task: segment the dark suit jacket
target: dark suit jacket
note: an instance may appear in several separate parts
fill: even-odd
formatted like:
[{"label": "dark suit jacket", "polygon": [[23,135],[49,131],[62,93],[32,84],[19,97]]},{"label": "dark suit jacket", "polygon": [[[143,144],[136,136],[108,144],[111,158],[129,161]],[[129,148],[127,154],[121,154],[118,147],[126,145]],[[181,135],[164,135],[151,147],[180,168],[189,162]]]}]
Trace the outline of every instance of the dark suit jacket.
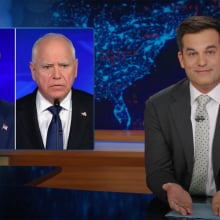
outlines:
[{"label": "dark suit jacket", "polygon": [[[93,117],[93,96],[87,93],[78,90],[72,89],[72,115],[71,124],[68,142],[67,149],[93,149],[94,145],[94,140]],[[34,92],[28,95],[17,100],[16,105],[16,149],[44,149],[44,147],[38,123],[36,105],[36,95],[37,89]],[[87,116],[82,115],[83,111],[87,113]]]},{"label": "dark suit jacket", "polygon": [[0,149],[13,149],[15,148],[14,143],[14,129],[15,131],[14,122],[14,104],[8,102],[3,100],[0,100]]},{"label": "dark suit jacket", "polygon": [[[190,100],[189,81],[185,79],[169,87],[149,98],[146,104],[144,124],[145,126],[145,165],[147,177],[147,186],[161,199],[166,201],[166,194],[161,187],[165,183],[172,182],[180,184],[187,190],[189,189],[192,175],[194,154],[193,137],[191,121],[191,109]],[[220,153],[220,111],[219,109],[213,143],[213,163],[214,177],[217,189],[220,190],[220,161],[219,157]]]}]

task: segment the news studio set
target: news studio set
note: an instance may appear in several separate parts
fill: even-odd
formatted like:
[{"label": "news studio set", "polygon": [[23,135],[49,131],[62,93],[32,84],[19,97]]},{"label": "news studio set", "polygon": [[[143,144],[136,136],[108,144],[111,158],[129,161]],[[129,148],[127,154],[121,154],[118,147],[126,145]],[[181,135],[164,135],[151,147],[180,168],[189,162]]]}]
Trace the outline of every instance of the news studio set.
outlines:
[{"label": "news studio set", "polygon": [[[101,1],[89,0],[76,1],[72,0],[1,0],[0,5],[0,99],[14,104],[14,145],[10,149],[3,147],[0,151],[0,219],[140,219],[181,219],[185,217],[189,219],[220,219],[212,214],[210,203],[197,207],[195,215],[181,216],[162,203],[154,204],[155,195],[146,184],[145,153],[144,113],[146,100],[154,94],[186,77],[185,73],[178,60],[178,46],[176,40],[176,29],[183,20],[191,16],[211,16],[220,20],[220,0],[197,1],[191,0],[150,0],[146,1],[138,0]],[[16,149],[16,141],[21,132],[16,130],[17,124],[23,132],[23,122],[17,119],[16,101],[33,92],[38,87],[31,72],[30,64],[32,60],[32,48],[37,39],[48,33],[62,34],[72,41],[78,62],[77,74],[72,89],[81,90],[93,97],[93,137],[94,145],[93,149],[54,150],[36,149]],[[37,113],[29,118],[27,113],[27,122],[33,120],[38,123]],[[8,126],[3,123],[2,129],[4,133],[8,130]],[[82,109],[81,116],[87,118],[87,112]],[[31,126],[27,132],[27,136],[35,129]],[[81,123],[77,123],[76,128],[81,130]],[[70,111],[74,112],[74,102]],[[38,131],[42,128],[38,125]]]}]

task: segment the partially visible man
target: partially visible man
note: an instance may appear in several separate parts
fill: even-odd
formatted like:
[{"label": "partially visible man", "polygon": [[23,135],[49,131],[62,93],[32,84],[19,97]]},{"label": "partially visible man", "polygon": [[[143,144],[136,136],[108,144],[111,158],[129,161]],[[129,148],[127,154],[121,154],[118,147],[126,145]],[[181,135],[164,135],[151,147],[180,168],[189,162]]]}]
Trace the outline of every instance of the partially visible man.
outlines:
[{"label": "partially visible man", "polygon": [[15,131],[14,122],[14,113],[15,115],[14,108],[14,104],[11,103],[4,100],[0,100],[0,149],[15,149],[14,139],[14,129]]},{"label": "partially visible man", "polygon": [[[33,46],[32,51],[32,60],[30,63],[30,67],[33,79],[36,83],[38,87],[34,92],[19,99],[16,103],[16,149],[88,149],[93,149],[94,145],[93,118],[93,96],[83,91],[73,89],[72,86],[77,76],[78,61],[75,56],[75,49],[71,41],[64,35],[56,33],[49,33],[37,40]],[[61,122],[61,126],[54,135],[48,134],[53,120],[57,126]],[[54,143],[58,143],[58,146],[49,146],[48,141],[50,135],[55,137]],[[56,108],[56,115],[49,110],[51,106]],[[59,141],[55,140],[59,137]],[[62,146],[60,148],[60,141]]]},{"label": "partially visible man", "polygon": [[145,116],[145,157],[147,180],[147,185],[159,199],[169,204],[170,208],[183,215],[191,214],[193,212],[192,207],[192,197],[197,196],[207,198],[212,198],[212,206],[213,212],[216,216],[220,216],[220,119],[220,22],[216,19],[204,16],[192,16],[181,23],[177,30],[177,41],[179,49],[178,58],[181,66],[186,72],[187,78],[159,92],[148,99],[146,103]]}]

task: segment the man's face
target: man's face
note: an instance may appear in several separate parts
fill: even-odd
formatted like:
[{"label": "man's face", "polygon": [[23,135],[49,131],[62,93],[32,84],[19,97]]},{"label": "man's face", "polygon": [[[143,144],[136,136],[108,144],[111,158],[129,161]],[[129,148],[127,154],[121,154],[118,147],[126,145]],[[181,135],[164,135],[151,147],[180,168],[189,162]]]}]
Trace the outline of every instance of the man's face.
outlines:
[{"label": "man's face", "polygon": [[194,86],[201,92],[206,93],[213,89],[217,85],[220,83],[220,38],[218,32],[213,29],[208,29],[198,33],[188,34],[184,35],[183,40],[183,52],[178,52],[178,56],[181,67],[185,69],[186,74]]},{"label": "man's face", "polygon": [[32,77],[36,82],[41,93],[49,102],[53,103],[55,99],[59,99],[60,101],[65,98],[65,97],[71,89],[77,74],[78,61],[73,59],[73,53],[69,44],[63,39],[59,38],[60,39],[45,39],[40,42],[38,46],[38,49],[35,55],[35,60],[30,63],[30,68],[32,73]]}]

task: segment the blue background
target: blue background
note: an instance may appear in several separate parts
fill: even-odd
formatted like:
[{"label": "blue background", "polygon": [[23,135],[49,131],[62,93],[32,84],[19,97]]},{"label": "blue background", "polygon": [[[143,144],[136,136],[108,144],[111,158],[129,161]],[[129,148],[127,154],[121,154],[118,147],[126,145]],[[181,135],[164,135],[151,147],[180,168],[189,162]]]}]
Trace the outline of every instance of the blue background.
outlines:
[{"label": "blue background", "polygon": [[14,43],[14,30],[10,28],[6,28],[8,29],[0,29],[0,80],[0,98],[6,100],[10,102],[14,102],[14,96],[15,90],[14,92],[15,79],[15,74],[14,67],[15,69]]}]

